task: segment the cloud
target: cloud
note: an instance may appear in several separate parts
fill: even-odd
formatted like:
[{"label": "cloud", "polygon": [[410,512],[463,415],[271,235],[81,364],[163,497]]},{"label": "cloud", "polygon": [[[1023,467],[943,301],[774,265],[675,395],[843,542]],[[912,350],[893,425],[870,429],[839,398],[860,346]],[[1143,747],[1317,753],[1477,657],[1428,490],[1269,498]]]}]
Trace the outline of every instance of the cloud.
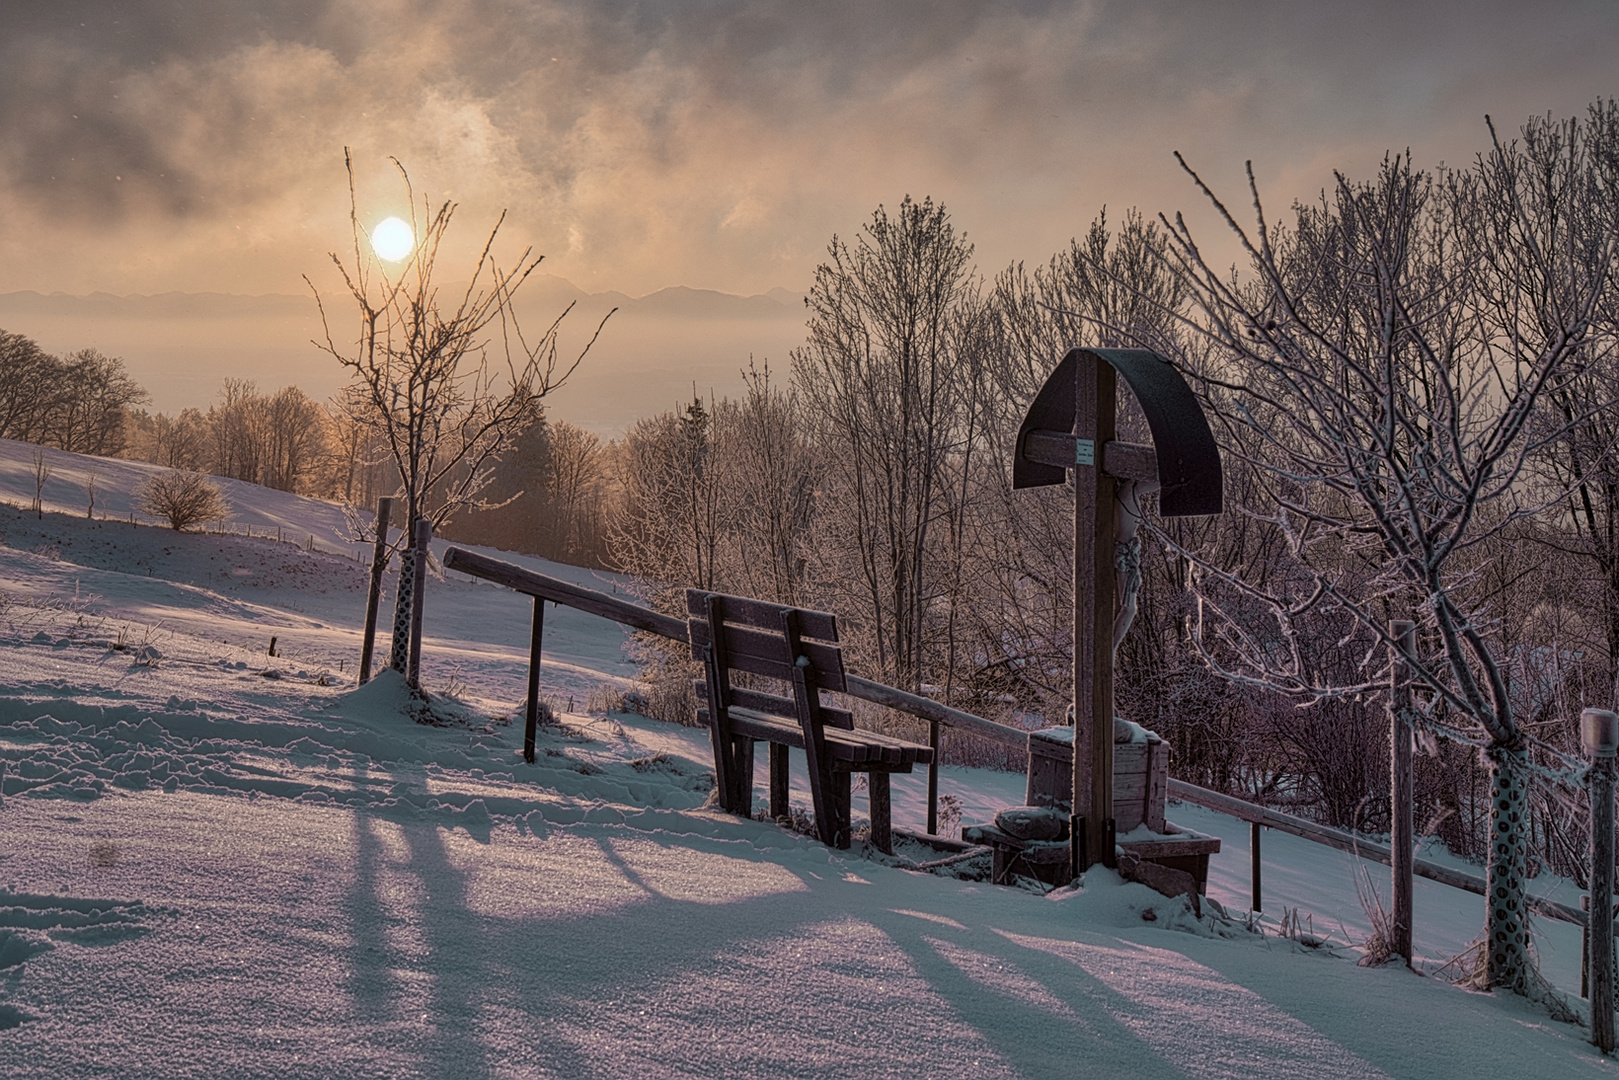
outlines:
[{"label": "cloud", "polygon": [[647,291],[676,282],[754,292],[774,284],[802,285],[833,232],[853,233],[877,203],[926,193],[948,204],[989,262],[1042,258],[1080,230],[1101,205],[1175,209],[1193,200],[1169,153],[1180,148],[1224,186],[1251,156],[1284,203],[1325,183],[1327,162],[1364,173],[1386,148],[1417,147],[1419,160],[1463,160],[1482,143],[1482,113],[1495,112],[1509,128],[1534,111],[1572,112],[1613,87],[1619,64],[1606,50],[1619,21],[1612,7],[1381,3],[1355,5],[999,2],[649,3],[626,0],[545,0],[517,5],[481,0],[139,0],[116,7],[80,0],[0,7],[0,249],[0,288],[290,290],[347,236],[342,147],[353,147],[364,214],[397,213],[403,197],[387,157],[405,162],[419,191],[461,202],[468,244],[506,207],[511,241],[552,253],[550,268],[590,287]]}]

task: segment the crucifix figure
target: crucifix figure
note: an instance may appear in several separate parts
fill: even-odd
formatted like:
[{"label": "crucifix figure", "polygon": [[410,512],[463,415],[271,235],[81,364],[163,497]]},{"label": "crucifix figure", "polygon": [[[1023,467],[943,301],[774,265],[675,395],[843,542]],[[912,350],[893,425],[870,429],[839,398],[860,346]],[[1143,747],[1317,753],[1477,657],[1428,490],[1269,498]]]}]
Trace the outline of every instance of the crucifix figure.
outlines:
[{"label": "crucifix figure", "polygon": [[[1114,738],[1113,678],[1116,650],[1134,616],[1139,575],[1139,497],[1157,490],[1163,516],[1209,515],[1221,512],[1223,483],[1218,450],[1200,405],[1180,373],[1158,353],[1135,349],[1071,349],[1031,403],[1020,429],[1014,460],[1013,488],[1063,483],[1071,469],[1075,493],[1073,713],[1074,717],[1073,833],[1078,851],[1075,873],[1097,863],[1114,864],[1113,796]],[[1144,411],[1154,441],[1150,446],[1116,440],[1116,376],[1122,376]]]}]

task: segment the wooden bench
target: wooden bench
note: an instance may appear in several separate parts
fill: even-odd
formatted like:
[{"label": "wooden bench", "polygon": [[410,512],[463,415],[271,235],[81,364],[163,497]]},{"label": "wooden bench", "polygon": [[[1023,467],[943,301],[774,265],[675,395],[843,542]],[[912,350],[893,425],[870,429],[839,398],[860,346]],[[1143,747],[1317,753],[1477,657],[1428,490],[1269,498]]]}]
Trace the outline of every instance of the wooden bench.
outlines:
[{"label": "wooden bench", "polygon": [[[699,684],[699,721],[709,727],[714,747],[719,804],[729,812],[751,816],[755,741],[769,744],[769,811],[774,819],[788,816],[788,748],[805,752],[817,833],[822,843],[845,849],[851,844],[851,774],[862,771],[868,778],[872,843],[887,854],[893,852],[889,775],[933,760],[930,747],[854,728],[851,712],[822,703],[820,691],[843,692],[847,685],[834,615],[694,589],[687,591],[688,632],[693,658],[704,662],[705,679]],[[786,694],[734,684],[732,672],[746,673],[747,681],[770,680]]]}]

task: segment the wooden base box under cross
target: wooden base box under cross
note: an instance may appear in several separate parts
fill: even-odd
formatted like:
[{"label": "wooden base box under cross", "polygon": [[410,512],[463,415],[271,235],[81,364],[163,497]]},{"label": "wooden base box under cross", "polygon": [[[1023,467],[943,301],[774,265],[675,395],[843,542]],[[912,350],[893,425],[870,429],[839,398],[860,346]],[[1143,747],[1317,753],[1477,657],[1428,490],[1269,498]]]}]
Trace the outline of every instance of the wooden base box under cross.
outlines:
[{"label": "wooden base box under cross", "polygon": [[[1187,874],[1198,896],[1206,892],[1209,855],[1220,851],[1220,839],[1184,831],[1166,821],[1169,746],[1158,736],[1134,724],[1117,723],[1115,732],[1126,740],[1114,742],[1113,812],[1117,839],[1116,852],[1121,871],[1157,888],[1177,888],[1181,881],[1175,874]],[[1072,812],[1073,727],[1060,727],[1031,732],[1028,737],[1028,770],[1025,805],[1054,808],[1066,816]],[[1005,884],[1015,872],[1055,885],[1073,879],[1068,843],[1021,841],[990,825],[971,828],[974,841],[991,846],[996,852],[994,880]],[[1174,872],[1160,875],[1149,870],[1137,874],[1134,868],[1144,863]]]},{"label": "wooden base box under cross", "polygon": [[[1168,821],[1165,833],[1159,834],[1138,830],[1117,842],[1117,853],[1121,874],[1172,895],[1190,891],[1199,896],[1206,894],[1209,855],[1220,850],[1219,838],[1191,832]],[[1025,876],[1055,887],[1073,881],[1067,833],[1052,842],[1017,838],[993,825],[977,825],[962,830],[964,842],[992,847],[994,853],[991,879],[994,884],[1011,885],[1015,876]],[[1136,869],[1142,863],[1176,873],[1163,874]]]}]

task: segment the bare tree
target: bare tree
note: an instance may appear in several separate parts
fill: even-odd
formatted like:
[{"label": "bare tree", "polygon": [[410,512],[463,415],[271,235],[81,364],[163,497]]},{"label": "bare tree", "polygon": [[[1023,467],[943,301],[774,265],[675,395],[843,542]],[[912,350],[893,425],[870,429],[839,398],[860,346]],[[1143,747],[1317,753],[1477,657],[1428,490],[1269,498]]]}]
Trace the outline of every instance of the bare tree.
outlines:
[{"label": "bare tree", "polygon": [[[1540,419],[1539,428],[1548,436],[1537,459],[1546,488],[1553,493],[1567,492],[1562,514],[1549,535],[1541,537],[1547,546],[1576,553],[1596,571],[1603,647],[1607,658],[1606,682],[1619,683],[1619,453],[1619,429],[1610,410],[1591,407],[1608,399],[1619,380],[1619,352],[1610,338],[1585,343],[1580,364],[1574,366],[1553,386],[1553,413]],[[1619,105],[1610,100],[1596,102],[1589,108],[1584,129],[1536,120],[1525,129],[1525,141],[1542,147],[1541,154],[1567,139],[1582,140],[1603,185],[1619,186]],[[1582,227],[1609,234],[1619,227],[1604,204],[1571,200],[1565,211],[1582,214]],[[1605,318],[1614,322],[1619,314],[1610,309]]]},{"label": "bare tree", "polygon": [[45,485],[51,477],[53,470],[46,457],[44,449],[36,446],[32,455],[34,487],[34,495],[31,509],[35,512],[37,517],[42,520],[43,490]]},{"label": "bare tree", "polygon": [[252,379],[225,378],[219,394],[219,402],[209,409],[206,418],[211,468],[214,474],[251,483],[258,482],[262,463],[265,421],[263,414],[264,401]]},{"label": "bare tree", "polygon": [[823,437],[832,481],[837,485],[821,527],[837,535],[838,548],[853,554],[852,564],[830,574],[860,582],[845,603],[869,629],[878,668],[899,686],[916,689],[922,679],[924,627],[934,598],[946,582],[932,577],[929,549],[944,511],[949,457],[964,449],[962,375],[977,360],[963,352],[964,328],[980,315],[978,287],[970,266],[972,247],[955,229],[943,207],[906,198],[892,217],[880,206],[852,247],[834,236],[806,301],[810,314],[807,343],[792,354],[794,384],[814,427]]},{"label": "bare tree", "polygon": [[0,331],[0,371],[6,376],[0,383],[0,437],[45,444],[68,451],[111,456],[124,450],[126,421],[131,407],[147,400],[147,394],[128,374],[122,360],[86,348],[63,360],[42,351],[34,341],[18,334]]},{"label": "bare tree", "polygon": [[56,377],[59,372],[59,362],[30,339],[20,334],[0,331],[0,369],[6,373],[0,383],[0,437],[42,443],[45,424],[49,417],[51,404],[57,392]]},{"label": "bare tree", "polygon": [[[986,662],[977,676],[984,687],[1059,716],[1071,696],[1073,495],[1071,484],[1014,492],[1011,488],[1012,454],[1023,413],[1059,359],[1074,346],[1171,348],[1186,290],[1164,257],[1167,237],[1157,223],[1130,211],[1115,229],[1103,211],[1084,234],[1031,273],[1018,263],[996,276],[990,296],[993,338],[986,348],[989,390],[983,397],[984,431],[966,560],[974,565],[968,577],[983,590],[973,614],[981,621],[975,637]],[[1193,673],[1160,653],[1134,657],[1129,670],[1183,689]],[[1164,709],[1161,716],[1132,715],[1169,736],[1173,725],[1221,715],[1221,709]],[[1121,412],[1121,437],[1147,441],[1143,418],[1127,399]],[[1135,625],[1131,642],[1162,641],[1147,634],[1150,624],[1168,604],[1150,604]],[[1183,763],[1204,757],[1190,752],[1201,737],[1175,745]]]},{"label": "bare tree", "polygon": [[143,448],[144,459],[170,468],[195,471],[203,466],[207,449],[208,436],[207,417],[196,408],[185,408],[175,418],[161,413],[150,418],[150,445]]},{"label": "bare tree", "polygon": [[823,461],[816,455],[796,390],[771,385],[769,365],[757,370],[749,363],[744,394],[739,401],[722,401],[716,412],[716,450],[725,460],[728,492],[721,516],[729,553],[726,588],[790,605],[805,603]]},{"label": "bare tree", "polygon": [[492,255],[504,215],[491,230],[466,285],[448,304],[442,300],[435,279],[438,257],[457,205],[446,200],[435,212],[424,196],[419,207],[405,168],[396,161],[411,208],[413,230],[418,242],[397,273],[366,251],[349,155],[344,151],[350,187],[353,248],[350,260],[331,254],[360,317],[356,343],[339,345],[318,289],[306,278],[320,306],[325,334],[316,344],[347,370],[350,381],[341,400],[349,416],[375,433],[396,473],[408,521],[427,519],[438,529],[461,508],[479,506],[494,461],[513,436],[537,418],[539,402],[574,371],[599,334],[606,317],[582,351],[569,362],[558,365],[558,331],[566,310],[533,342],[522,333],[513,308],[514,296],[542,259],[527,250],[505,267]]},{"label": "bare tree", "polygon": [[287,386],[275,394],[262,399],[258,408],[260,451],[260,469],[257,481],[267,487],[290,492],[303,492],[327,455],[327,419],[318,405],[296,386]]},{"label": "bare tree", "polygon": [[[1197,566],[1201,642],[1207,661],[1228,678],[1322,703],[1378,693],[1392,617],[1419,620],[1419,654],[1408,661],[1424,693],[1414,724],[1481,748],[1493,772],[1485,982],[1530,994],[1535,986],[1524,918],[1525,791],[1535,747],[1519,723],[1488,597],[1477,587],[1486,541],[1499,541],[1541,508],[1525,489],[1529,459],[1554,435],[1533,423],[1594,338],[1613,255],[1613,230],[1589,228],[1594,215],[1605,219],[1614,193],[1595,169],[1580,125],[1533,122],[1520,143],[1494,144],[1470,169],[1425,175],[1400,156],[1389,158],[1374,181],[1355,183],[1341,176],[1317,206],[1298,206],[1288,229],[1266,220],[1250,170],[1256,228],[1245,230],[1190,168],[1188,172],[1238,236],[1251,261],[1247,283],[1210,268],[1181,218],[1172,225],[1172,250],[1201,317],[1182,323],[1213,348],[1213,362],[1181,349],[1181,365],[1198,375],[1221,425],[1223,452],[1257,479],[1233,511],[1285,541],[1287,558],[1261,578],[1222,564],[1213,548],[1180,548]],[[1306,641],[1325,634],[1365,658],[1349,678],[1314,661]]]},{"label": "bare tree", "polygon": [[602,446],[599,437],[563,420],[551,426],[549,445],[550,476],[547,486],[550,497],[550,511],[556,523],[556,540],[554,549],[559,559],[570,560],[583,549],[594,534],[595,515],[599,508],[599,489],[604,477]]},{"label": "bare tree", "polygon": [[198,473],[175,470],[153,476],[138,486],[135,493],[137,506],[145,513],[167,520],[174,530],[183,531],[195,525],[223,519],[230,510],[219,487],[208,477]]},{"label": "bare tree", "polygon": [[93,349],[81,349],[59,364],[44,440],[66,451],[97,455],[116,455],[124,449],[125,416],[130,407],[147,400],[148,395],[128,374],[121,359],[104,355]]}]

